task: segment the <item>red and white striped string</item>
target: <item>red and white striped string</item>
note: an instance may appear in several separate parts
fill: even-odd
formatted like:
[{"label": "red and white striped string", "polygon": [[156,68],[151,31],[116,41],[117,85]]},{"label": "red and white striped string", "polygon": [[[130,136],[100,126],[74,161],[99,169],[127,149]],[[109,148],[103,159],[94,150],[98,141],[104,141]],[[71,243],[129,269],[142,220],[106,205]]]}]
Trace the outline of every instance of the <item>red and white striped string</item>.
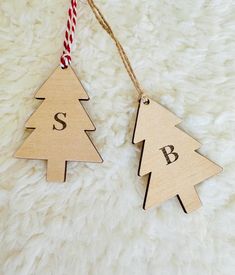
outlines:
[{"label": "red and white striped string", "polygon": [[66,69],[71,63],[71,49],[74,39],[75,30],[77,22],[77,0],[71,0],[71,2],[70,6],[68,10],[68,14],[67,27],[65,33],[64,46],[63,53],[60,60],[60,64],[62,69]]}]

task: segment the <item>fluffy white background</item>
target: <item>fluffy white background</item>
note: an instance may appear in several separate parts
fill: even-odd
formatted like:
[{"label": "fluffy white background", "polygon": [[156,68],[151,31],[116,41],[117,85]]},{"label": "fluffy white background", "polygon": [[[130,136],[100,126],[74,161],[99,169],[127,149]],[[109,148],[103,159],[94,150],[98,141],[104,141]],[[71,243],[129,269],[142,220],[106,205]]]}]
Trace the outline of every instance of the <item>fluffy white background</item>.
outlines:
[{"label": "fluffy white background", "polygon": [[146,212],[142,210],[145,179],[137,178],[137,170],[140,151],[131,142],[137,104],[135,91],[124,69],[113,43],[96,21],[87,5],[80,5],[79,20],[76,37],[76,48],[73,53],[73,66],[92,99],[85,105],[98,130],[90,135],[105,161],[102,165],[94,164],[68,163],[68,182],[64,184],[46,183],[45,178],[45,161],[16,160],[11,156],[28,135],[24,128],[24,123],[40,103],[32,97],[38,88],[56,66],[61,52],[68,4],[67,0],[0,0],[1,45],[0,68],[1,89],[0,114],[1,171],[0,190],[0,275],[47,275],[51,274],[62,275],[177,275],[234,275],[234,225],[235,127],[234,56],[235,52],[234,27],[235,8],[233,0],[96,0],[126,49],[141,83],[152,97],[166,106],[184,120],[181,127],[202,143],[200,152],[224,167],[224,173],[199,185],[197,189],[204,205],[201,209],[189,215],[184,214],[176,198]]}]

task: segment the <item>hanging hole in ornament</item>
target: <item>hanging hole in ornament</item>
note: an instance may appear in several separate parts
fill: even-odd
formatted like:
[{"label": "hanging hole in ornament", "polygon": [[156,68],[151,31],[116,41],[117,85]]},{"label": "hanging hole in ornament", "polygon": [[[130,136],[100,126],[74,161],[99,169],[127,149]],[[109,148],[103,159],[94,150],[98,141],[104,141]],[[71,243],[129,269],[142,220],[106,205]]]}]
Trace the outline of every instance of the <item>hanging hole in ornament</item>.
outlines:
[{"label": "hanging hole in ornament", "polygon": [[150,102],[149,98],[148,98],[145,96],[143,96],[142,99],[143,104],[148,105],[150,104]]}]

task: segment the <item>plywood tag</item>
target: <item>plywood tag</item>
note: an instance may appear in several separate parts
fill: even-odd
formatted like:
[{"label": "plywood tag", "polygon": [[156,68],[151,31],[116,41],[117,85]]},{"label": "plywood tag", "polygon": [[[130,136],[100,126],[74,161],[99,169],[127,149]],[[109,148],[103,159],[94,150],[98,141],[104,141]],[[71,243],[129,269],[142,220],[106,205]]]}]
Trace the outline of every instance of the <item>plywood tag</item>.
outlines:
[{"label": "plywood tag", "polygon": [[147,101],[140,100],[133,140],[134,144],[144,141],[143,144],[139,170],[139,176],[143,176],[149,174],[149,178],[146,190],[143,207],[146,209],[163,202],[177,195],[184,210],[188,213],[200,207],[201,203],[194,186],[204,180],[220,172],[223,169],[194,150],[200,149],[200,143],[184,132],[175,126],[181,122],[180,119],[159,104],[150,99]]},{"label": "plywood tag", "polygon": [[85,131],[94,131],[95,127],[79,100],[89,100],[88,96],[71,67],[67,67],[69,68],[62,70],[59,66],[38,91],[35,97],[44,101],[26,123],[26,128],[35,129],[14,155],[19,158],[40,159],[47,160],[47,181],[65,181],[66,177],[66,167],[67,161],[102,162],[102,159],[92,142]]}]

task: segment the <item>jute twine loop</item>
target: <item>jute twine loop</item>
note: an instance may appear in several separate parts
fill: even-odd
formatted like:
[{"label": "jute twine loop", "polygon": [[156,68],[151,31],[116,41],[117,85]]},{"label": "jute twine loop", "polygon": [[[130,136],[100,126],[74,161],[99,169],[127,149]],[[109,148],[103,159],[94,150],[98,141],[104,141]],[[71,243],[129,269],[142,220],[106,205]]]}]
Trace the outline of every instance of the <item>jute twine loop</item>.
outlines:
[{"label": "jute twine loop", "polygon": [[126,53],[121,44],[117,38],[114,34],[110,26],[99,9],[96,5],[93,0],[87,0],[87,1],[93,12],[96,18],[102,27],[110,36],[114,41],[117,48],[120,56],[128,74],[136,89],[139,96],[139,98],[142,98],[144,96],[144,92],[134,72],[128,57]]}]

